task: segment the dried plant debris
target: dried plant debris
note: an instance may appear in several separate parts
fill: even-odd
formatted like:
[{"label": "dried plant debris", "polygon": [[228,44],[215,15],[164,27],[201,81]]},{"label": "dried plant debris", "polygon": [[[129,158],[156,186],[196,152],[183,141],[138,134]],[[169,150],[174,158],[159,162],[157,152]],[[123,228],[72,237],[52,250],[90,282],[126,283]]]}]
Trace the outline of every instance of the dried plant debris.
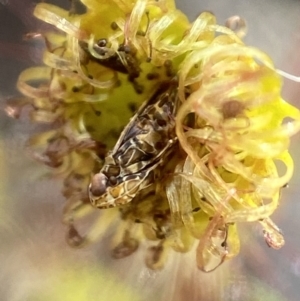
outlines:
[{"label": "dried plant debris", "polygon": [[[34,14],[38,18],[53,25],[53,31],[33,33],[29,36],[45,40],[44,66],[28,68],[19,75],[18,88],[25,97],[8,104],[7,111],[11,116],[18,117],[23,107],[27,105],[32,122],[50,124],[51,130],[29,138],[28,146],[35,158],[52,168],[54,174],[58,174],[64,178],[63,194],[66,199],[64,220],[68,228],[68,242],[73,246],[80,247],[100,239],[110,226],[116,229],[111,252],[114,258],[122,258],[135,252],[141,243],[150,245],[145,257],[147,267],[161,270],[171,251],[187,252],[197,243],[196,258],[198,267],[205,272],[212,271],[226,260],[237,255],[239,251],[238,222],[259,222],[268,246],[278,249],[285,243],[280,229],[269,219],[279,204],[281,190],[289,181],[293,173],[293,161],[288,152],[290,137],[300,130],[300,112],[280,97],[282,80],[268,56],[259,50],[245,45],[240,38],[247,32],[245,22],[236,16],[228,20],[226,26],[218,25],[213,14],[204,11],[192,24],[171,0],[104,1],[82,0],[87,12],[76,14],[43,2],[36,6]],[[277,160],[286,166],[285,172],[279,176],[276,165]],[[77,228],[88,220],[90,225],[81,231]]]}]

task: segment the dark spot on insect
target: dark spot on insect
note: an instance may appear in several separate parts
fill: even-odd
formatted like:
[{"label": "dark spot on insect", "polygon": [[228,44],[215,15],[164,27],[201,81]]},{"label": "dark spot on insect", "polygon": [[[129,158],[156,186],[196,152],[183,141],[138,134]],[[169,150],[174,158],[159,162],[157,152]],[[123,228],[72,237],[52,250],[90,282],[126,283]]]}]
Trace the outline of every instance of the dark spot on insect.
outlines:
[{"label": "dark spot on insect", "polygon": [[148,73],[146,76],[147,79],[150,80],[158,79],[159,77],[159,73],[154,72],[152,73]]},{"label": "dark spot on insect", "polygon": [[76,70],[71,71],[76,74],[79,72]]},{"label": "dark spot on insect", "polygon": [[157,122],[157,123],[160,127],[164,127],[168,124],[167,123],[166,121],[162,119],[158,119]]},{"label": "dark spot on insect", "polygon": [[155,147],[157,150],[161,150],[163,148],[164,144],[163,143],[158,141],[158,142],[155,143]]},{"label": "dark spot on insect", "polygon": [[289,183],[287,183],[283,185],[282,188],[288,188],[289,187]]},{"label": "dark spot on insect", "polygon": [[147,124],[147,120],[143,119],[140,121],[141,128],[144,128]]},{"label": "dark spot on insect", "polygon": [[[168,102],[169,98],[169,94],[165,94],[164,96],[160,98],[160,100],[158,104],[159,107],[161,108]],[[166,111],[164,112],[168,111],[168,107],[170,106],[166,105],[163,109],[163,111]]]},{"label": "dark spot on insect", "polygon": [[133,102],[129,102],[131,103],[128,103],[128,107],[129,109],[132,113],[136,112],[137,108],[137,104]]},{"label": "dark spot on insect", "polygon": [[111,29],[113,30],[117,30],[118,28],[118,26],[116,22],[112,22],[111,25]]},{"label": "dark spot on insect", "polygon": [[93,76],[89,74],[87,77],[90,79],[93,79]]},{"label": "dark spot on insect", "polygon": [[100,47],[105,47],[107,44],[107,39],[103,38],[104,39],[101,39],[97,41],[97,45]]},{"label": "dark spot on insect", "polygon": [[113,166],[109,166],[107,173],[108,174],[114,176],[118,176],[120,172],[120,168],[119,166],[111,165]]},{"label": "dark spot on insect", "polygon": [[118,182],[117,178],[114,176],[110,176],[109,179],[110,184],[112,185],[116,185]]},{"label": "dark spot on insect", "polygon": [[141,223],[143,222],[139,219],[135,219],[134,222],[137,223]]},{"label": "dark spot on insect", "polygon": [[150,114],[150,116],[155,114],[156,112],[156,108],[152,106],[148,111],[149,112],[147,112],[149,116]]},{"label": "dark spot on insect", "polygon": [[103,113],[101,111],[97,110],[93,111],[95,112],[96,116],[99,116]]},{"label": "dark spot on insect", "polygon": [[142,156],[141,156],[140,160],[142,161],[146,161],[151,159],[151,155],[147,154],[146,154]]},{"label": "dark spot on insect", "polygon": [[199,68],[199,64],[194,64],[194,68]]}]

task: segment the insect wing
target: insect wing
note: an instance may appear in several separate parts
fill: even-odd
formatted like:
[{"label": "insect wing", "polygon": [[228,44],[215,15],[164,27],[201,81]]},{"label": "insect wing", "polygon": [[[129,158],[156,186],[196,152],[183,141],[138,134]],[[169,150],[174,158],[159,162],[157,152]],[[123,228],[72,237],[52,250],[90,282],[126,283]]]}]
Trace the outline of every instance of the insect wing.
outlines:
[{"label": "insect wing", "polygon": [[150,186],[153,182],[153,175],[152,170],[148,169],[144,171],[136,174],[132,174],[124,177],[124,181],[119,185],[108,190],[108,194],[106,198],[102,198],[97,201],[96,206],[101,209],[105,209],[127,204],[136,196],[138,192]]},{"label": "insect wing", "polygon": [[160,87],[154,95],[149,100],[144,103],[123,131],[119,139],[114,148],[105,159],[105,162],[100,172],[93,177],[90,187],[90,199],[93,204],[100,208],[107,208],[128,203],[142,190],[154,182],[152,171],[163,161],[164,155],[168,153],[175,140],[175,122],[171,122],[173,117],[176,98],[170,97],[177,94],[177,86],[173,85],[171,81]]},{"label": "insect wing", "polygon": [[150,105],[154,104],[164,91],[165,92],[170,87],[170,83],[165,83],[160,86],[160,87],[156,93],[149,99],[143,103],[135,115],[131,118],[129,123],[128,124],[124,129],[121,134],[115,146],[112,151],[112,154],[116,153],[121,146],[123,144],[127,141],[136,136],[143,133],[145,133],[150,129],[146,127],[142,123],[137,121],[141,121],[144,119],[140,117],[146,114],[145,113],[145,112]]}]

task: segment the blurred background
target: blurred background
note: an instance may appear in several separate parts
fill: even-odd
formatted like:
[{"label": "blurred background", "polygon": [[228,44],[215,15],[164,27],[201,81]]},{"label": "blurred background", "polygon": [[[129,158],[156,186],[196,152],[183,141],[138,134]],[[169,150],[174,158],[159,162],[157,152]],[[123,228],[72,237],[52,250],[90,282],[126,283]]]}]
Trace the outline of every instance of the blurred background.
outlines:
[{"label": "blurred background", "polygon": [[[0,135],[0,293],[2,301],[41,300],[47,301],[62,300],[126,300],[162,300],[166,301],[195,300],[253,301],[262,300],[299,301],[300,253],[300,221],[299,217],[300,207],[300,177],[299,134],[292,139],[291,152],[295,162],[295,175],[284,192],[280,206],[273,216],[274,220],[284,232],[286,244],[282,249],[276,251],[267,247],[262,236],[261,229],[249,224],[243,225],[240,232],[242,242],[240,255],[211,274],[204,274],[196,269],[194,253],[184,255],[176,254],[170,258],[165,269],[160,272],[149,271],[144,265],[143,252],[138,252],[126,259],[114,260],[106,253],[110,238],[110,233],[99,243],[80,250],[71,249],[65,242],[65,226],[60,222],[64,200],[60,193],[61,183],[48,177],[46,168],[29,158],[24,149],[24,144],[30,133],[36,132],[36,126],[32,124],[23,116],[20,121],[8,118],[3,110],[6,100],[19,95],[15,85],[19,73],[30,66],[42,64],[42,48],[34,43],[22,40],[25,33],[34,32],[41,24],[31,15],[35,2],[28,0],[0,0]],[[248,32],[245,42],[266,52],[272,57],[277,68],[300,76],[300,2],[296,0],[183,0],[176,3],[192,20],[202,11],[207,10],[213,12],[217,17],[219,24],[224,24],[227,18],[234,15],[239,15],[247,21]],[[300,109],[300,85],[286,80],[283,89],[283,97]],[[55,3],[62,7],[70,8],[70,1],[59,0]]]}]

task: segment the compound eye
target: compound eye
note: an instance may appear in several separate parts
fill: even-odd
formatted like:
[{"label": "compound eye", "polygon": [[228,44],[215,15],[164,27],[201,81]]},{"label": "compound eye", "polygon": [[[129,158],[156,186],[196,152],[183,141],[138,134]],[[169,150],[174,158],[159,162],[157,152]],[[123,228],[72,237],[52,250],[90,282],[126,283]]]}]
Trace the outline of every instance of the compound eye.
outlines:
[{"label": "compound eye", "polygon": [[95,175],[94,175],[91,182],[90,187],[90,191],[93,196],[101,196],[106,192],[107,186],[107,178],[103,173],[99,173]]}]

